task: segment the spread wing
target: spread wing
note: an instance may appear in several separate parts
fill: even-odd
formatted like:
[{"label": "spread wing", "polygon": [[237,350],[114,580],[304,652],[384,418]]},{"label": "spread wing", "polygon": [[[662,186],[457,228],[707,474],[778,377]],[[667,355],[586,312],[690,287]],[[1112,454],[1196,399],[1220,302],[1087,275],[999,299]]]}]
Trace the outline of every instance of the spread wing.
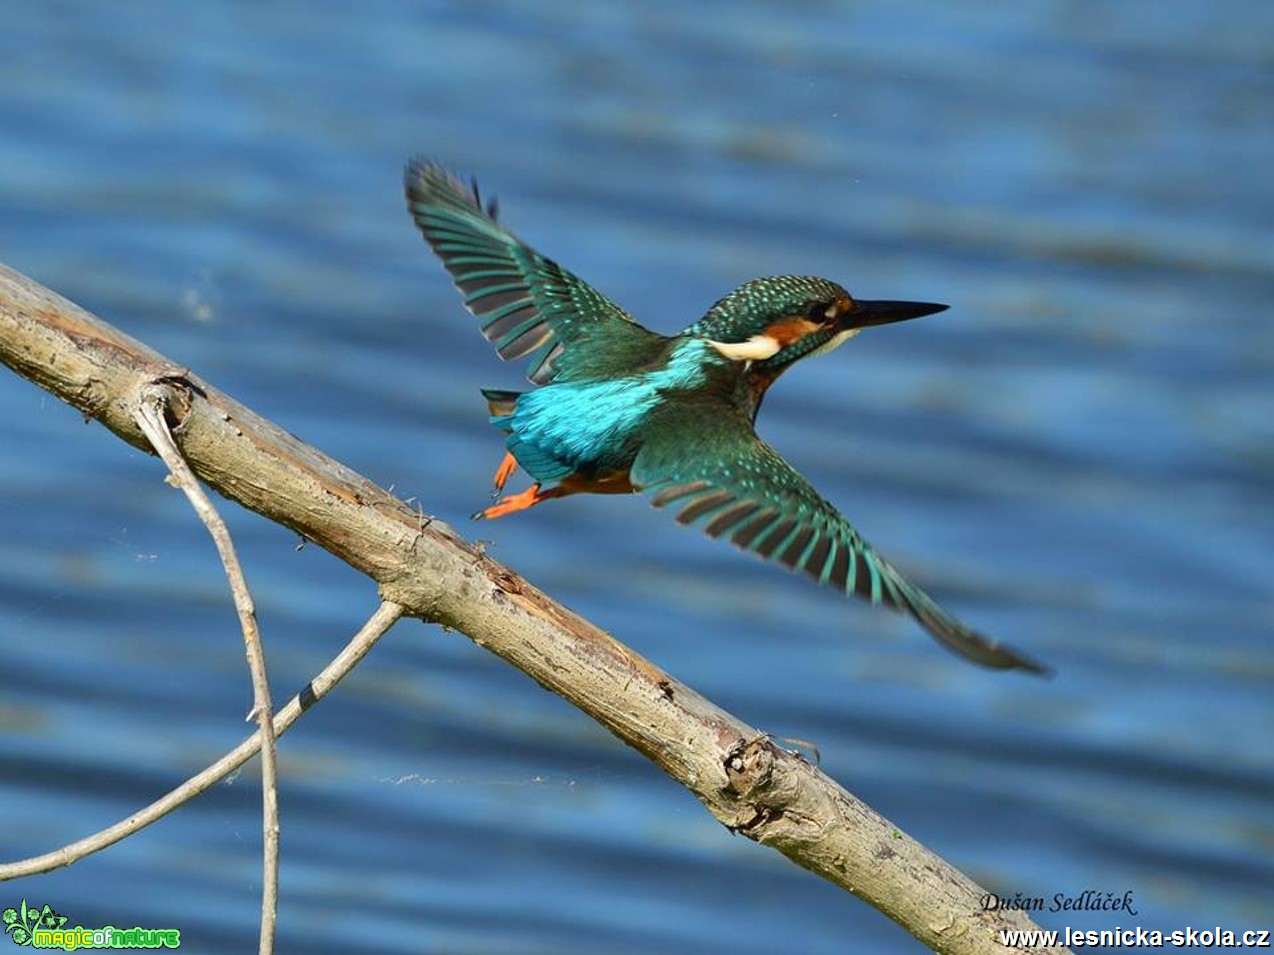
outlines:
[{"label": "spread wing", "polygon": [[660,338],[637,324],[624,310],[576,276],[539,254],[497,223],[494,202],[483,206],[475,184],[467,186],[438,165],[419,159],[409,163],[404,174],[408,207],[419,229],[449,271],[468,308],[481,322],[481,330],[504,360],[532,356],[528,378],[539,385],[577,372],[584,356],[570,353],[573,342],[594,333],[617,347]]},{"label": "spread wing", "polygon": [[1047,667],[963,625],[874,551],[853,526],[777,453],[757,437],[744,415],[722,401],[706,398],[646,430],[649,437],[636,458],[629,477],[636,488],[653,494],[654,506],[676,505],[679,523],[700,525],[709,536],[726,538],[739,547],[808,574],[821,583],[910,614],[941,643],[969,660],[988,667],[1047,673]]}]

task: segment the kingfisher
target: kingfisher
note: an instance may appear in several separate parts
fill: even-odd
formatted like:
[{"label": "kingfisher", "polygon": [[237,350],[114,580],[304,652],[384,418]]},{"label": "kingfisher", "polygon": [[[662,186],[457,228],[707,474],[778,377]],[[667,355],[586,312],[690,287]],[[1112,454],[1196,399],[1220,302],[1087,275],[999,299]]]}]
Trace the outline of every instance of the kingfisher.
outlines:
[{"label": "kingfisher", "polygon": [[[844,516],[756,433],[753,426],[768,388],[800,359],[828,353],[865,329],[945,311],[943,303],[856,300],[840,285],[824,278],[789,275],[752,279],[717,301],[703,317],[672,337],[649,331],[605,295],[522,241],[499,223],[495,202],[483,202],[475,179],[467,184],[436,162],[417,157],[404,170],[408,211],[456,285],[482,333],[504,360],[529,359],[530,392],[483,389],[491,422],[504,436],[506,452],[494,475],[494,503],[473,517],[494,519],[577,493],[646,493],[656,507],[674,509],[677,520],[812,577],[821,584],[909,614],[945,646],[980,666],[1045,674],[1047,667],[961,623],[875,551]],[[500,496],[519,467],[534,483],[522,493]]]}]

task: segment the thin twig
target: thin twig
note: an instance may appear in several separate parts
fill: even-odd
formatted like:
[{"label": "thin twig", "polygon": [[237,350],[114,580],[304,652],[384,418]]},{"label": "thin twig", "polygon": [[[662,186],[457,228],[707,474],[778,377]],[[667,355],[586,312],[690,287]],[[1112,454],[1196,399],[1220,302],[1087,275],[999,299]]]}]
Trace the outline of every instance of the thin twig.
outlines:
[{"label": "thin twig", "polygon": [[248,719],[256,718],[262,742],[263,856],[262,908],[259,955],[273,955],[276,932],[280,828],[278,806],[276,743],[273,721],[273,711],[265,658],[253,601],[227,526],[202,488],[173,439],[164,414],[174,403],[168,386],[152,382],[143,387],[135,418],[136,422],[170,470],[173,478],[207,528],[222,560],[242,629],[255,702]]},{"label": "thin twig", "polygon": [[[0,882],[46,872],[68,865],[109,846],[146,827],[205,791],[240,768],[261,749],[261,733],[255,732],[232,751],[158,800],[111,827],[49,853],[19,861],[0,865]],[[275,737],[282,736],[309,707],[322,698],[353,669],[377,641],[405,612],[401,605],[385,600],[346,646],[305,688],[276,713],[273,723]]]}]

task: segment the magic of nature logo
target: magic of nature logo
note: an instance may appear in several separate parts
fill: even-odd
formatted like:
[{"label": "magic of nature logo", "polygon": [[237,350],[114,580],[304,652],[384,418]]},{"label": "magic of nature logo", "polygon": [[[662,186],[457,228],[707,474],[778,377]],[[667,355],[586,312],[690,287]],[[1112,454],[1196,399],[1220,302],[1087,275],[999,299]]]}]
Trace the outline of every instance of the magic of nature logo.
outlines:
[{"label": "magic of nature logo", "polygon": [[4,930],[16,945],[42,949],[55,949],[63,951],[73,951],[78,949],[155,949],[181,947],[180,932],[176,929],[166,928],[154,929],[137,926],[121,929],[110,925],[99,928],[66,927],[67,917],[58,913],[48,903],[41,906],[29,905],[24,898],[19,907],[6,907],[0,915]]}]

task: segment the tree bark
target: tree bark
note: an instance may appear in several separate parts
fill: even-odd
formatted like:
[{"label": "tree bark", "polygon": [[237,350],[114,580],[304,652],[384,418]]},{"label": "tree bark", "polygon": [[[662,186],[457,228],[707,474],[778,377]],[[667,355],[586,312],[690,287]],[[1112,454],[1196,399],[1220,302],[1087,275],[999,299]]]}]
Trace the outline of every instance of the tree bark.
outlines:
[{"label": "tree bark", "polygon": [[[382,598],[404,605],[412,616],[462,632],[591,716],[682,784],[727,828],[769,846],[874,906],[936,952],[1003,954],[998,932],[1037,928],[1021,911],[983,911],[984,889],[901,831],[799,756],[777,747],[762,733],[722,710],[546,595],[513,571],[475,549],[444,523],[415,511],[362,476],[284,431],[179,365],[15,271],[0,264],[0,360],[138,448],[151,450],[133,418],[145,387],[166,388],[172,426],[183,453],[201,480],[225,497],[293,530],[376,581]],[[1022,945],[1020,951],[1062,951]]]}]

